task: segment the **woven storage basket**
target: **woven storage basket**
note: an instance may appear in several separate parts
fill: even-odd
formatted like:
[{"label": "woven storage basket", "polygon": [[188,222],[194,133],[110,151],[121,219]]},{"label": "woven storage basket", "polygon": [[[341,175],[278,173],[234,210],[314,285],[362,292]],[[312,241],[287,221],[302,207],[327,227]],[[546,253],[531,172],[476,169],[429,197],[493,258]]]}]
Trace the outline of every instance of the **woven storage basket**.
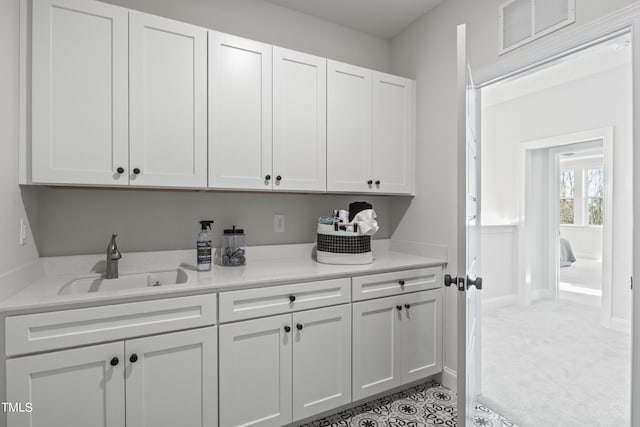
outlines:
[{"label": "woven storage basket", "polygon": [[371,236],[360,235],[356,232],[337,230],[332,225],[318,224],[317,239],[317,261],[322,263],[331,264],[368,264],[373,262],[373,255],[371,249]]}]

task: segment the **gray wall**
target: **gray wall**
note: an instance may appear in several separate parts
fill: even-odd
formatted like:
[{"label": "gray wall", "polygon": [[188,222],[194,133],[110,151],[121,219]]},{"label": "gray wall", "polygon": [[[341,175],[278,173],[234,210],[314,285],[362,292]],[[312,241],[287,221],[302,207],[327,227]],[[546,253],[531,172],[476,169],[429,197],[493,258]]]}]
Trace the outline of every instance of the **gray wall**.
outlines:
[{"label": "gray wall", "polygon": [[[168,192],[162,191],[58,189],[48,188],[41,191],[37,239],[41,256],[67,255],[105,252],[112,231],[119,233],[118,244],[122,252],[183,249],[194,249],[196,236],[200,229],[199,220],[214,219],[213,232],[217,246],[223,229],[236,225],[245,229],[247,244],[256,245],[314,242],[316,237],[316,223],[319,216],[329,214],[332,209],[347,209],[350,201],[365,200],[372,204],[378,215],[381,228],[374,238],[388,238],[394,229],[389,220],[389,205],[401,197],[380,196],[361,196],[212,192]],[[275,233],[273,216],[277,213],[285,215],[285,233]]]}]

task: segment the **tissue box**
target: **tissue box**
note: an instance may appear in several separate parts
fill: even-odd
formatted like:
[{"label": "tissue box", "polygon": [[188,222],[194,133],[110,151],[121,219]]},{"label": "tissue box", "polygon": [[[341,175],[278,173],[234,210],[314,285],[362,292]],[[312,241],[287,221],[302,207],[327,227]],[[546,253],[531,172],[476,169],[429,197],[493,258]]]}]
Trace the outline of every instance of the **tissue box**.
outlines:
[{"label": "tissue box", "polygon": [[332,264],[368,264],[373,262],[373,255],[371,249],[371,236],[359,235],[359,232],[346,231],[337,229],[333,226],[325,224],[318,224],[317,237],[317,261],[321,263]]}]

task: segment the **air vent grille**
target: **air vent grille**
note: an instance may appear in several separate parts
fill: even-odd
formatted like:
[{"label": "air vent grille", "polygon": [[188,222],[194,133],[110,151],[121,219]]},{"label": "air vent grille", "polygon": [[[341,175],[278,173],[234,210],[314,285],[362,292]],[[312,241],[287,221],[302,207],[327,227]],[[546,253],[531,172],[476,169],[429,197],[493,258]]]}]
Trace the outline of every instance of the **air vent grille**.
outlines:
[{"label": "air vent grille", "polygon": [[499,30],[500,40],[499,53],[503,54],[563,27],[575,22],[575,0],[509,0],[499,5]]}]

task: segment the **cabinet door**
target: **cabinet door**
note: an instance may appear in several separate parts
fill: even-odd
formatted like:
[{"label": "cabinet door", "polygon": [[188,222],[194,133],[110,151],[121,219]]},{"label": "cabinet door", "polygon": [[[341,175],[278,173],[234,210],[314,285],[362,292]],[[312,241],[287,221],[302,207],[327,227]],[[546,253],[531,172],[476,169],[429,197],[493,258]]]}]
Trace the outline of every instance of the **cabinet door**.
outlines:
[{"label": "cabinet door", "polygon": [[408,79],[377,72],[375,72],[373,86],[373,159],[374,185],[377,192],[384,193],[397,193],[410,194],[414,192],[414,110],[415,106],[414,95],[414,82]]},{"label": "cabinet door", "polygon": [[111,185],[128,185],[128,173],[118,174],[118,167],[128,171],[128,45],[127,33],[128,13],[125,9],[103,3],[78,0],[35,0],[33,4],[32,41],[32,151],[31,178],[33,183],[57,183]]},{"label": "cabinet door", "polygon": [[402,297],[387,297],[353,304],[353,401],[358,400],[387,390],[401,384],[401,325],[402,311],[395,307],[400,306]]},{"label": "cabinet door", "polygon": [[305,191],[326,191],[326,59],[281,48],[273,47],[273,156],[274,190]]},{"label": "cabinet door", "polygon": [[367,182],[373,182],[372,165],[372,78],[373,72],[370,70],[333,61],[328,61],[327,112],[327,191],[338,191],[365,192],[373,190],[373,185]]},{"label": "cabinet door", "polygon": [[216,188],[230,188],[260,190],[272,190],[272,178],[272,46],[216,32],[209,30],[209,186]]},{"label": "cabinet door", "polygon": [[442,368],[442,289],[437,289],[404,296],[402,327],[403,334],[402,341],[403,345],[402,356],[402,383],[407,383],[440,372]]},{"label": "cabinet door", "polygon": [[217,327],[210,327],[125,341],[126,385],[126,414],[127,424],[139,427],[196,427],[215,426],[217,422]]},{"label": "cabinet door", "polygon": [[207,183],[207,31],[202,28],[147,14],[131,12],[130,17],[130,172],[131,185],[174,187],[206,187]]},{"label": "cabinet door", "polygon": [[294,338],[293,355],[293,420],[299,420],[351,402],[351,315],[350,304],[293,313],[293,334]]},{"label": "cabinet door", "polygon": [[277,427],[291,423],[292,417],[292,367],[291,369],[293,332],[285,332],[285,326],[291,328],[291,314],[222,325],[220,327],[219,353],[220,361],[219,367],[220,419],[220,426],[270,426]]},{"label": "cabinet door", "polygon": [[[125,427],[125,416],[123,342],[113,343],[11,359],[6,361],[7,375],[7,402],[31,402],[33,411],[29,413],[8,412],[7,417],[7,427],[89,426],[96,427]],[[115,366],[111,364],[112,358]]]}]

